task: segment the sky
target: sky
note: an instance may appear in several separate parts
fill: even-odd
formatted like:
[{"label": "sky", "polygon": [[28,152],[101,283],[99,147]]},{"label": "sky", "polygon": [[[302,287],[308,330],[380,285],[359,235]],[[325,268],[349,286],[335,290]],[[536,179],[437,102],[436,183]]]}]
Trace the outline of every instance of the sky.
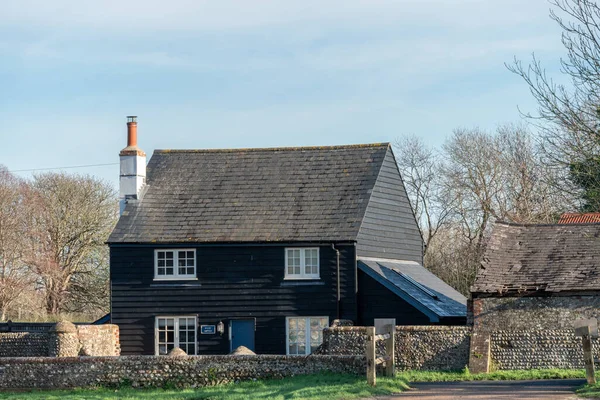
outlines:
[{"label": "sky", "polygon": [[520,121],[519,110],[536,111],[536,105],[523,81],[504,67],[516,57],[528,63],[533,52],[547,66],[550,76],[559,74],[558,61],[563,53],[559,29],[549,17],[550,4],[545,0],[209,0],[0,0],[0,164],[22,177],[30,177],[33,169],[89,165],[97,166],[64,169],[68,172],[94,175],[118,187],[118,153],[126,144],[126,115],[138,115],[138,145],[150,156],[155,149],[272,147],[390,142],[405,134],[417,135],[430,145],[438,146],[458,127],[493,129],[503,123]]}]

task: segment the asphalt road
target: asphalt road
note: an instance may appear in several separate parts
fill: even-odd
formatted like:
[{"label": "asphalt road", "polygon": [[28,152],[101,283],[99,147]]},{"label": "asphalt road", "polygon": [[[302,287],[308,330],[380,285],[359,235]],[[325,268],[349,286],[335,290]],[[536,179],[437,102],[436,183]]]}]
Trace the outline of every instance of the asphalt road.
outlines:
[{"label": "asphalt road", "polygon": [[487,381],[432,383],[417,383],[410,385],[415,389],[395,396],[385,397],[381,399],[396,400],[409,400],[413,399],[424,400],[517,400],[525,399],[530,400],[557,400],[578,399],[574,394],[575,389],[585,384],[585,380],[538,380],[534,381]]}]

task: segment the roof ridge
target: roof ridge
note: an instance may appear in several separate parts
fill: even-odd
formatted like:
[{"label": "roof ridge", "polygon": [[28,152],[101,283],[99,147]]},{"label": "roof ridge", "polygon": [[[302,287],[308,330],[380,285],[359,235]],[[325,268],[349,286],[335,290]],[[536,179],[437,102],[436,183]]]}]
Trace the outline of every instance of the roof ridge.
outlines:
[{"label": "roof ridge", "polygon": [[561,215],[600,215],[600,212],[566,212]]},{"label": "roof ridge", "polygon": [[538,223],[540,224],[532,223],[520,223],[512,222],[497,220],[494,225],[499,225],[519,227],[523,227],[527,228],[532,227],[557,227],[574,226],[583,225],[581,226],[592,225],[599,225],[600,222],[573,223]]},{"label": "roof ridge", "polygon": [[292,151],[315,150],[337,150],[361,148],[387,147],[390,146],[390,142],[382,142],[378,143],[356,144],[342,145],[320,146],[308,146],[286,147],[276,147],[254,148],[241,148],[219,149],[160,149],[154,150],[154,153],[166,154],[171,153],[221,153],[244,152],[248,152],[271,151],[275,152],[282,151]]}]

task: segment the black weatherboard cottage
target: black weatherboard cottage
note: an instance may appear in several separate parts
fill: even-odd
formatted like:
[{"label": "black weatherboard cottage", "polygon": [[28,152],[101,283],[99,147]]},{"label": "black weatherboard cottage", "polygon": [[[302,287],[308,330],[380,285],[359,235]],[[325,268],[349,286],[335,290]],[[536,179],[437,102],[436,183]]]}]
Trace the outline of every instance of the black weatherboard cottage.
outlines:
[{"label": "black weatherboard cottage", "polygon": [[242,344],[258,353],[299,355],[310,354],[322,341],[322,330],[338,318],[372,324],[374,318],[395,317],[399,324],[465,323],[466,300],[421,266],[423,243],[389,144],[259,149],[197,150],[156,150],[146,168],[145,155],[136,145],[136,117],[130,117],[128,124],[128,146],[121,151],[121,217],[109,240],[111,263],[111,322],[119,325],[122,354],[164,354],[174,347],[180,347],[190,354],[225,354]]}]

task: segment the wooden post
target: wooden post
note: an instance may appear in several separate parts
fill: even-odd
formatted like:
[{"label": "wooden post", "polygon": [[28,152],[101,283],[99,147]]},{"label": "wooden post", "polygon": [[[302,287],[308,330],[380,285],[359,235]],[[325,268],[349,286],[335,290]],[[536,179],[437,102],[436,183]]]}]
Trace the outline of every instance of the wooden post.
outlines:
[{"label": "wooden post", "polygon": [[385,327],[384,333],[389,333],[389,337],[386,341],[385,346],[386,344],[386,356],[389,358],[386,362],[385,375],[389,377],[395,377],[395,325],[390,324]]},{"label": "wooden post", "polygon": [[596,382],[595,376],[594,359],[592,351],[592,338],[598,338],[598,321],[594,318],[589,319],[582,319],[574,321],[575,336],[582,336],[582,342],[584,361],[586,372],[586,376],[588,384],[595,384]]},{"label": "wooden post", "polygon": [[588,384],[596,384],[595,373],[594,362],[592,350],[591,331],[589,326],[587,326],[582,329],[586,332],[582,335],[582,340],[584,359],[584,363],[586,371],[586,376]]},{"label": "wooden post", "polygon": [[375,331],[375,327],[366,327],[366,339],[365,348],[367,368],[367,380],[368,384],[372,386],[376,386],[376,348]]}]

